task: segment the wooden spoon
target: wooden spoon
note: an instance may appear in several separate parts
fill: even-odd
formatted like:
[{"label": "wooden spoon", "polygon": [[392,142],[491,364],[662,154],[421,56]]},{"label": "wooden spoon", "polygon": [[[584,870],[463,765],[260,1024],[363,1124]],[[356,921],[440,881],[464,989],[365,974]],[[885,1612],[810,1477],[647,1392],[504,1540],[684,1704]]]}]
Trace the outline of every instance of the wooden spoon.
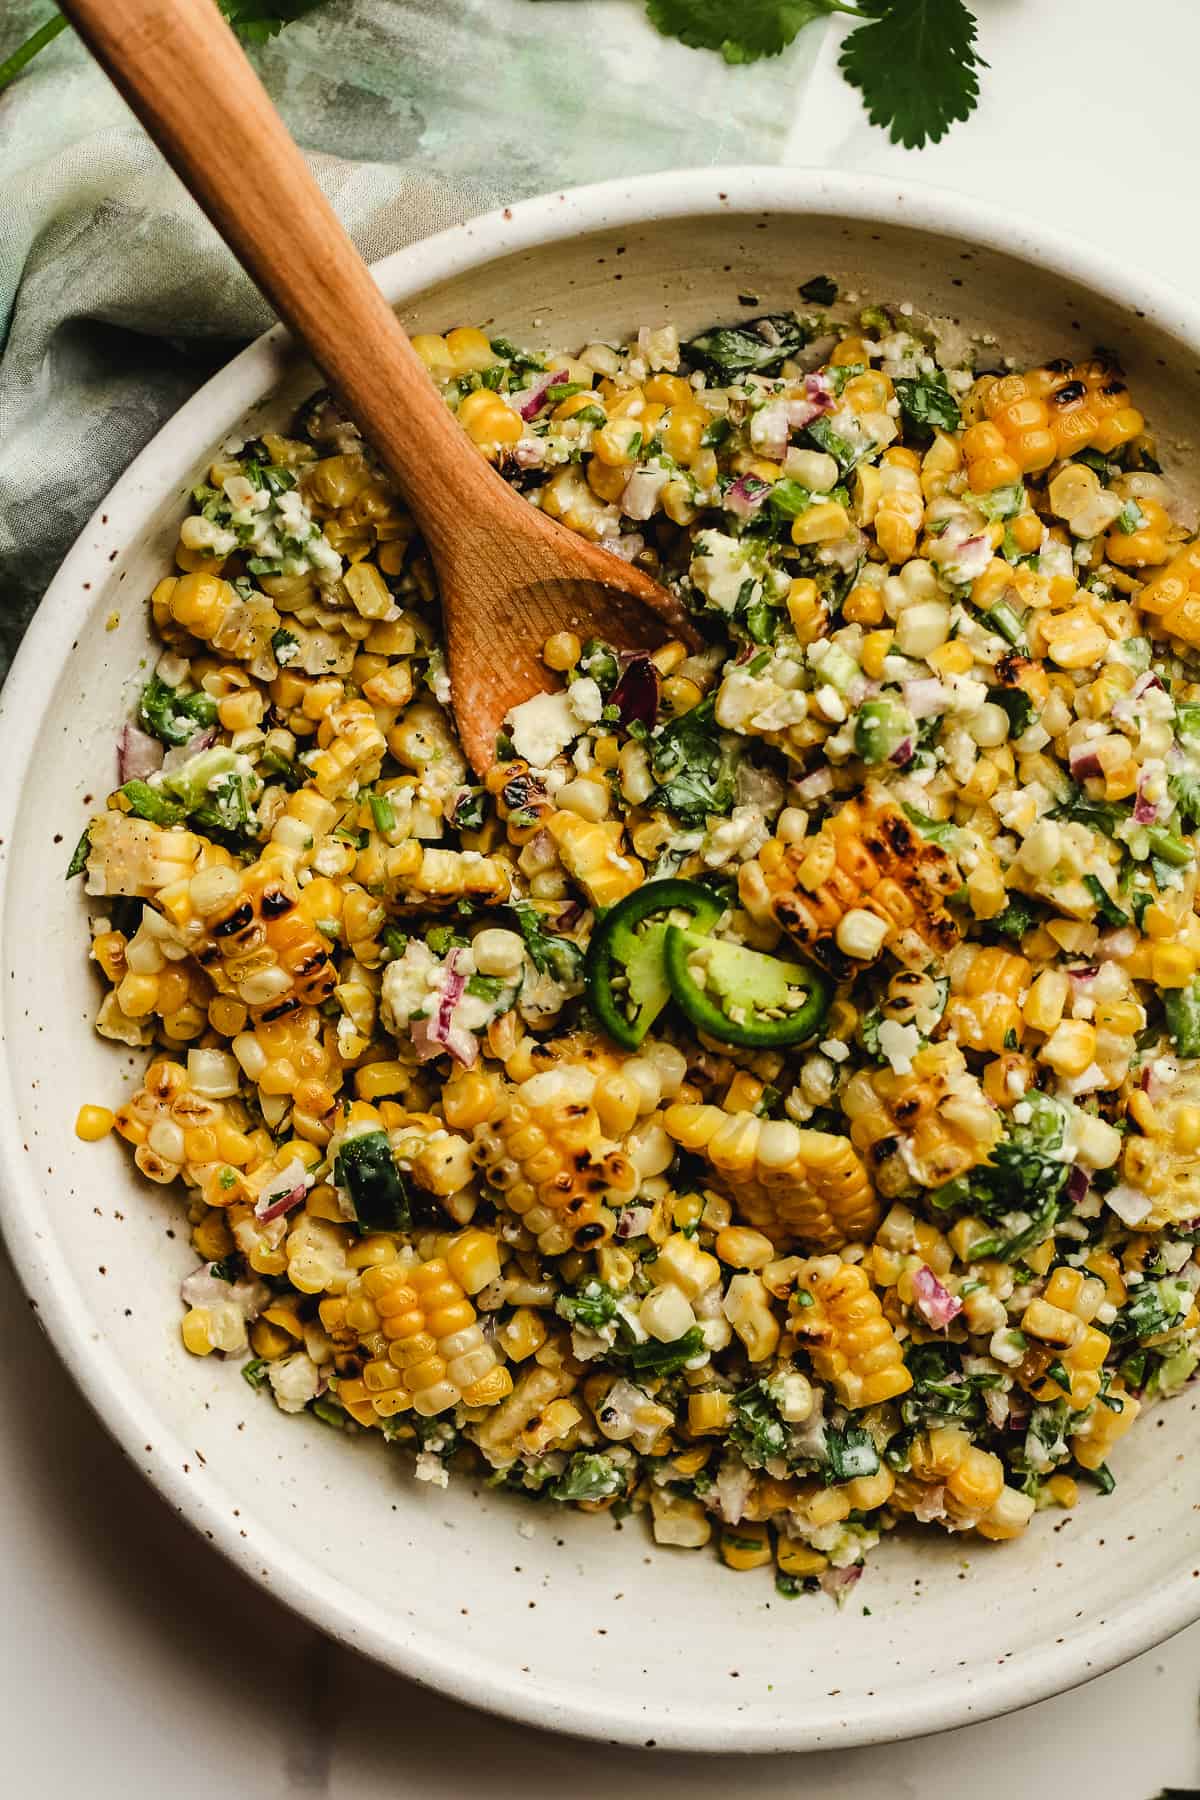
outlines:
[{"label": "wooden spoon", "polygon": [[496,733],[512,705],[558,684],[538,655],[547,636],[566,629],[629,650],[654,648],[675,635],[694,647],[697,637],[679,601],[640,570],[572,533],[523,499],[485,462],[452,417],[391,309],[315,181],[213,0],[62,0],[65,13],[256,283],[309,351],[395,478],[429,548],[440,584],[454,709],[463,747],[478,774],[493,765]]}]

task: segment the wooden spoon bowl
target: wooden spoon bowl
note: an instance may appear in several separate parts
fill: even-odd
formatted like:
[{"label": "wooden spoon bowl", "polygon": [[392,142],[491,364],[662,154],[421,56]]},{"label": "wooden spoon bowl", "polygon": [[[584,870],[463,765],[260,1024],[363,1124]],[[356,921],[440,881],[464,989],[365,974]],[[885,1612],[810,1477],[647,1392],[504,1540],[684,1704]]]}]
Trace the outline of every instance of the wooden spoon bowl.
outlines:
[{"label": "wooden spoon bowl", "polygon": [[493,764],[497,732],[512,705],[557,683],[539,659],[546,637],[563,630],[601,638],[620,651],[649,649],[677,636],[692,647],[699,641],[680,602],[645,573],[569,531],[524,500],[490,467],[462,432],[320,189],[213,0],[63,0],[66,14],[253,279],[309,351],[395,479],[428,545],[439,581],[446,634],[453,708],[465,753],[478,774]]}]

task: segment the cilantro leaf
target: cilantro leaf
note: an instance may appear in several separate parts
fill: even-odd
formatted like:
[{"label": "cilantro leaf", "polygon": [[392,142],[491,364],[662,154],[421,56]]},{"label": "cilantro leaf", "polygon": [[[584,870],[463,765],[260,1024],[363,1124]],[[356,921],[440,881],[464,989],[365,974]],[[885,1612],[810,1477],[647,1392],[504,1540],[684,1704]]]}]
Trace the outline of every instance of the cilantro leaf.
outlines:
[{"label": "cilantro leaf", "polygon": [[675,37],[690,47],[719,51],[729,64],[742,64],[781,54],[805,25],[835,9],[831,0],[739,0],[733,5],[730,0],[647,0],[647,10],[651,21],[663,35]]},{"label": "cilantro leaf", "polygon": [[975,50],[976,20],[962,0],[864,0],[860,9],[872,20],[852,31],[844,44],[839,64],[847,80],[861,92],[871,123],[890,128],[891,140],[916,150],[943,137],[953,122],[967,118],[979,100],[977,68],[987,66]]},{"label": "cilantro leaf", "polygon": [[697,336],[682,347],[689,361],[719,381],[728,382],[747,372],[766,372],[804,348],[809,340],[808,326],[794,314],[766,315],[745,325],[715,327]]},{"label": "cilantro leaf", "polygon": [[661,729],[651,743],[652,772],[659,783],[646,802],[651,809],[666,808],[686,826],[703,826],[710,814],[727,814],[734,803],[737,756],[714,723],[714,702],[710,697]]},{"label": "cilantro leaf", "polygon": [[910,423],[920,428],[939,427],[948,432],[958,431],[961,426],[960,409],[947,384],[945,376],[939,372],[910,379],[897,379],[894,386],[903,413]]}]

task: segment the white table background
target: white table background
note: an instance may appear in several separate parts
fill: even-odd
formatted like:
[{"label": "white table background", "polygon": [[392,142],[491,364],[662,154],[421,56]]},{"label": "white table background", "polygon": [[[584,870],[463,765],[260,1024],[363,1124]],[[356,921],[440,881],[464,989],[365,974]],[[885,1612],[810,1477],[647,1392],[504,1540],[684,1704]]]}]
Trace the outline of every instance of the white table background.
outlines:
[{"label": "white table background", "polygon": [[[1154,1800],[1164,1788],[1200,1790],[1200,1625],[1122,1670],[1019,1715],[899,1747],[736,1761],[585,1746],[484,1717],[415,1687],[330,1644],[228,1568],[165,1507],[102,1433],[37,1331],[0,1249],[0,1540],[4,1553],[0,1620],[0,1794],[116,1800],[285,1800],[315,1794],[342,1800],[464,1800],[468,1794],[605,1800],[625,1785],[666,1800],[737,1794],[760,1800],[819,1793],[840,1800],[903,1800],[936,1791],[984,1800],[1014,1800],[1063,1786],[1092,1800]],[[935,182],[1061,225],[1182,286],[1200,277],[1194,214],[1200,4],[1180,0],[975,0],[989,64],[979,114],[920,156],[896,150],[870,126],[836,72],[838,29],[831,30],[810,74],[796,57],[797,119],[788,159]]]}]

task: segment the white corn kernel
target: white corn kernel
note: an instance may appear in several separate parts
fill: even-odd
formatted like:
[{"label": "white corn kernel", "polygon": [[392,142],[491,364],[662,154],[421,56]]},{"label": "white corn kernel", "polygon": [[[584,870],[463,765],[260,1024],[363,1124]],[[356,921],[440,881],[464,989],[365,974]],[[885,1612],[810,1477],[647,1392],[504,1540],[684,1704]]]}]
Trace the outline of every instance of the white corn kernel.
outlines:
[{"label": "white corn kernel", "polygon": [[522,970],[524,959],[524,944],[519,934],[505,928],[489,927],[479,931],[472,940],[471,947],[477,971],[481,974],[507,979],[515,978]]},{"label": "white corn kernel", "polygon": [[860,960],[869,961],[879,954],[887,937],[887,924],[875,914],[859,907],[848,910],[839,923],[836,932],[836,943],[843,953]]},{"label": "white corn kernel", "polygon": [[674,1343],[684,1336],[696,1323],[695,1314],[689,1300],[680,1288],[672,1283],[653,1288],[642,1303],[639,1314],[640,1321],[650,1336],[663,1343]]}]

